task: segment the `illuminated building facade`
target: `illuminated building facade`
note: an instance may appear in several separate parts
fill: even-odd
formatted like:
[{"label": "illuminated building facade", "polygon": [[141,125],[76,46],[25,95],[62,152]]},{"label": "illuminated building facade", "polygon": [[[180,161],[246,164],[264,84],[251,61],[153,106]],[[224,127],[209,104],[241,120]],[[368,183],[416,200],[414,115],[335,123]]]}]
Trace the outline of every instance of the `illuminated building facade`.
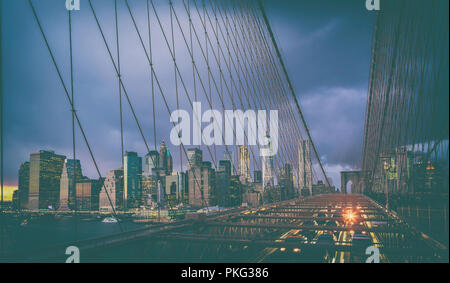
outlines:
[{"label": "illuminated building facade", "polygon": [[199,166],[201,165],[202,159],[202,152],[200,149],[196,148],[191,148],[187,150],[188,168],[188,169],[192,167]]},{"label": "illuminated building facade", "polygon": [[[107,174],[105,180],[100,192],[99,199],[99,211],[113,211],[112,206],[116,210],[122,210],[124,205],[123,197],[124,195],[124,182],[123,169],[119,168],[120,169],[110,170]],[[109,198],[107,197],[109,193]]]},{"label": "illuminated building facade", "polygon": [[60,182],[60,195],[59,206],[58,210],[62,211],[66,211],[74,209],[75,187],[76,182],[82,178],[82,173],[80,161],[71,159],[66,159],[63,167]]},{"label": "illuminated building facade", "polygon": [[169,176],[165,176],[165,188],[166,200],[168,204],[172,207],[176,205],[181,203],[188,204],[188,189],[186,174],[183,172],[174,172]]},{"label": "illuminated building facade", "polygon": [[46,209],[54,209],[59,205],[60,189],[60,181],[62,170],[66,156],[54,154],[54,151],[48,151],[42,150],[38,152],[30,154],[30,168],[29,201],[29,209],[33,210]]},{"label": "illuminated building facade", "polygon": [[269,144],[268,142],[267,146],[263,146],[262,149],[268,153],[262,156],[262,190],[265,192],[266,188],[274,186],[274,172],[273,161],[273,157],[271,153],[271,149],[272,143],[269,134],[267,134],[267,138],[269,139]]},{"label": "illuminated building facade", "polygon": [[142,191],[142,205],[146,207],[153,207],[156,202],[157,196],[157,189],[158,179],[157,175],[151,174],[144,172],[142,175],[141,183]]},{"label": "illuminated building facade", "polygon": [[142,158],[138,156],[136,152],[126,152],[124,158],[124,209],[136,208],[139,207],[142,197],[141,179],[142,173]]},{"label": "illuminated building facade", "polygon": [[159,174],[162,176],[166,176],[171,174],[173,169],[173,162],[171,154],[164,141],[161,142],[159,153],[159,164],[158,168],[159,170]]},{"label": "illuminated building facade", "polygon": [[145,156],[144,163],[144,173],[149,174],[156,174],[156,171],[159,165],[159,153],[156,151],[152,150]]},{"label": "illuminated building facade", "polygon": [[250,157],[248,149],[248,147],[244,145],[240,145],[242,146],[239,146],[239,157],[238,170],[238,174],[242,183],[246,183],[250,182],[251,178],[250,173]]},{"label": "illuminated building facade", "polygon": [[310,140],[300,140],[298,146],[298,182],[299,190],[307,189],[312,196],[312,165],[310,155],[311,148],[310,147]]},{"label": "illuminated building facade", "polygon": [[86,179],[76,183],[76,209],[82,211],[95,211],[99,210],[99,199],[100,191],[104,180],[92,180]]},{"label": "illuminated building facade", "polygon": [[196,166],[192,167],[187,171],[188,179],[189,201],[189,205],[196,207],[201,207],[210,206],[214,204],[214,193],[213,191],[215,183],[215,175],[210,162],[202,162],[201,166]]}]

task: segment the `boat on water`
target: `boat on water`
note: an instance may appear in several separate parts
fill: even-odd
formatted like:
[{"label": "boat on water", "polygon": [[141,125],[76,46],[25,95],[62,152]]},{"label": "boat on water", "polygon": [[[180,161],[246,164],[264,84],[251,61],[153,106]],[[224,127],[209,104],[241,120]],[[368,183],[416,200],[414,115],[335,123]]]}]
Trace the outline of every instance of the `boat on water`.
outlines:
[{"label": "boat on water", "polygon": [[28,219],[24,219],[21,223],[20,226],[24,226],[28,225]]},{"label": "boat on water", "polygon": [[116,218],[111,216],[112,217],[107,217],[102,220],[102,223],[117,223],[120,221]]}]

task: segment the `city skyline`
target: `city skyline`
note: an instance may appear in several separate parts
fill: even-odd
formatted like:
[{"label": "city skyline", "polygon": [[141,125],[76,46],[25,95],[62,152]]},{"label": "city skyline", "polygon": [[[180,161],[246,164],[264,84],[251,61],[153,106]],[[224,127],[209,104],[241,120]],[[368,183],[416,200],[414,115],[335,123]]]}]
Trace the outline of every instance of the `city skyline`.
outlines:
[{"label": "city skyline", "polygon": [[[197,148],[188,148],[188,163],[182,171],[173,170],[170,152],[163,139],[158,151],[151,151],[143,158],[136,152],[125,151],[123,158],[124,167],[109,170],[101,175],[105,177],[92,179],[82,175],[83,167],[79,160],[74,160],[65,155],[57,154],[51,150],[42,150],[30,154],[30,161],[24,161],[19,168],[19,178],[18,183],[22,184],[17,192],[17,208],[33,210],[47,209],[65,212],[94,206],[101,211],[112,211],[111,205],[116,210],[128,210],[150,205],[154,200],[147,199],[146,194],[155,194],[152,188],[157,184],[158,188],[156,200],[158,204],[174,194],[170,186],[175,185],[175,192],[177,201],[183,200],[185,190],[189,195],[188,205],[192,203],[196,206],[208,206],[212,203],[207,196],[204,201],[203,188],[199,188],[199,180],[212,178],[209,190],[227,193],[233,176],[236,176],[240,186],[246,187],[263,195],[269,190],[273,189],[288,192],[284,197],[294,197],[294,190],[299,197],[302,187],[296,185],[291,164],[287,163],[278,168],[273,168],[273,164],[269,164],[270,168],[263,167],[263,171],[256,171],[250,172],[249,163],[249,154],[246,146],[239,146],[238,170],[235,175],[231,172],[232,163],[226,159],[220,160],[217,168],[212,167],[211,163],[202,159],[202,151]],[[46,192],[41,192],[42,188],[56,190],[53,197],[48,197]],[[164,188],[164,194],[159,191],[159,181]],[[273,175],[275,171],[279,173],[278,183]],[[92,198],[97,193],[96,204],[92,204]],[[208,176],[212,173],[219,174],[215,177]],[[216,182],[215,178],[221,178],[220,184]],[[176,201],[170,207],[177,205]],[[207,168],[205,176],[203,170]],[[270,170],[268,177],[266,170]],[[255,174],[262,174],[258,178]],[[46,204],[39,204],[44,200]],[[310,187],[309,194],[313,193]]]}]

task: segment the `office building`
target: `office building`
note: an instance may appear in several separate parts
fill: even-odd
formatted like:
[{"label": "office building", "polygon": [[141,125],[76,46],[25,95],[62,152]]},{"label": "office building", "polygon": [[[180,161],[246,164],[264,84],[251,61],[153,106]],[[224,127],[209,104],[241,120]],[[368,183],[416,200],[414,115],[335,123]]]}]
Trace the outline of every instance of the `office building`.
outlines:
[{"label": "office building", "polygon": [[166,176],[171,174],[173,169],[173,162],[171,154],[164,141],[162,141],[159,151],[159,164],[158,168],[160,176]]},{"label": "office building", "polygon": [[243,145],[242,145],[240,146],[239,147],[239,157],[238,170],[238,174],[242,183],[249,183],[251,179],[250,172],[250,156],[249,151],[247,146]]},{"label": "office building", "polygon": [[138,208],[141,202],[142,198],[141,180],[142,172],[142,158],[138,156],[136,152],[126,152],[124,158],[124,209]]},{"label": "office building", "polygon": [[19,179],[18,180],[17,200],[16,204],[18,209],[27,209],[28,207],[29,184],[30,172],[30,162],[25,162],[20,165],[20,166],[18,174]]},{"label": "office building", "polygon": [[231,206],[231,198],[230,200],[231,194],[230,188],[231,168],[231,162],[228,160],[219,160],[219,167],[215,175],[215,179],[216,183],[215,185],[216,205],[223,207]]},{"label": "office building", "polygon": [[267,132],[267,137],[269,141],[267,145],[266,146],[262,146],[262,151],[266,154],[263,154],[261,158],[262,160],[262,190],[265,192],[266,188],[274,186],[274,172],[273,161],[273,157],[271,153],[272,151],[271,146],[272,148],[272,142],[270,137],[268,133]]},{"label": "office building", "polygon": [[299,182],[298,186],[300,191],[306,188],[309,192],[309,195],[312,195],[312,167],[310,155],[310,144],[309,140],[300,140],[298,146],[298,182]]},{"label": "office building", "polygon": [[71,159],[66,159],[63,167],[60,182],[60,191],[59,206],[58,210],[62,211],[66,211],[74,209],[75,193],[75,186],[77,181],[82,179],[82,173],[80,161]]},{"label": "office building", "polygon": [[55,154],[54,151],[48,151],[42,150],[38,152],[30,154],[29,204],[29,209],[33,210],[46,209],[52,210],[59,206],[60,188],[60,181],[63,167],[66,156]]},{"label": "office building", "polygon": [[144,173],[147,174],[156,174],[159,164],[159,155],[158,151],[152,150],[145,156],[144,163]]},{"label": "office building", "polygon": [[142,192],[142,200],[141,204],[145,207],[153,207],[156,205],[157,199],[157,193],[158,177],[157,175],[151,174],[144,172],[142,176],[141,182]]},{"label": "office building", "polygon": [[231,167],[231,175],[235,175],[234,161],[235,159],[232,151],[229,151],[224,154],[224,159],[230,161]]},{"label": "office building", "polygon": [[104,180],[95,180],[85,179],[76,183],[76,209],[82,211],[95,211],[99,210],[99,199],[100,191],[102,187]]},{"label": "office building", "polygon": [[187,149],[187,154],[188,164],[187,169],[190,169],[191,167],[200,166],[202,161],[202,152],[200,149],[196,148],[189,148],[191,149]]},{"label": "office building", "polygon": [[167,204],[171,207],[173,207],[180,203],[187,204],[189,199],[188,196],[188,187],[186,175],[184,172],[174,172],[169,176],[165,176],[165,192]]},{"label": "office building", "polygon": [[232,174],[232,163],[228,160],[220,160],[219,163],[219,170],[221,170],[225,171],[228,176],[231,176]]},{"label": "office building", "polygon": [[107,173],[104,184],[101,189],[99,197],[99,211],[112,211],[114,206],[114,210],[123,210],[124,204],[124,179],[123,168],[118,168],[120,169],[111,170]]},{"label": "office building", "polygon": [[254,183],[257,184],[261,184],[262,182],[262,171],[257,170],[255,171],[254,172]]},{"label": "office building", "polygon": [[292,168],[290,164],[285,164],[279,171],[279,179],[278,183],[282,191],[281,194],[282,199],[289,199],[293,198],[295,194],[294,192],[294,188]]},{"label": "office building", "polygon": [[210,162],[202,162],[201,166],[195,166],[190,168],[187,172],[188,178],[189,200],[189,205],[196,207],[206,207],[214,205],[214,195],[215,175]]}]

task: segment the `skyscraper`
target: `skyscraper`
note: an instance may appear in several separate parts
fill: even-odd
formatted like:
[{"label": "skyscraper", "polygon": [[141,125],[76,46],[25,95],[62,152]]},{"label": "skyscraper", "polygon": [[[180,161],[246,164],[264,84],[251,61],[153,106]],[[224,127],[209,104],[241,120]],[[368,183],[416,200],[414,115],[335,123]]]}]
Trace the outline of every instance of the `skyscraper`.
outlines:
[{"label": "skyscraper", "polygon": [[248,147],[244,145],[240,145],[242,146],[239,146],[239,153],[238,174],[242,183],[247,183],[251,180],[250,173],[250,156],[249,154]]},{"label": "skyscraper", "polygon": [[235,175],[234,168],[234,163],[235,157],[234,159],[233,152],[231,151],[224,153],[224,159],[230,161],[231,167],[231,175]]},{"label": "skyscraper", "polygon": [[309,190],[310,195],[312,195],[312,167],[310,155],[310,144],[309,140],[300,140],[298,147],[298,167],[299,165],[298,172],[298,184],[299,190],[305,189]]},{"label": "skyscraper", "polygon": [[188,168],[189,169],[192,167],[196,166],[200,166],[202,161],[202,152],[200,149],[196,148],[191,148],[187,150]]},{"label": "skyscraper", "polygon": [[173,162],[171,154],[164,141],[162,141],[159,152],[159,165],[158,167],[160,175],[169,175],[172,173],[173,167]]},{"label": "skyscraper", "polygon": [[228,176],[231,176],[232,174],[232,166],[230,161],[228,160],[220,160],[219,163],[219,170],[221,170],[225,171]]},{"label": "skyscraper", "polygon": [[144,173],[152,175],[157,173],[156,172],[156,171],[159,165],[159,154],[157,151],[153,150],[152,150],[145,156],[144,165]]},{"label": "skyscraper", "polygon": [[194,166],[190,168],[187,172],[188,178],[189,202],[190,206],[198,207],[211,206],[214,202],[214,194],[213,190],[215,186],[215,175],[210,162],[203,162],[198,166]]},{"label": "skyscraper", "polygon": [[48,151],[42,150],[38,152],[30,154],[30,173],[29,196],[29,209],[33,210],[44,209],[53,209],[58,206],[60,194],[59,195],[60,185],[60,181],[62,170],[66,156],[54,154],[54,151]]},{"label": "skyscraper", "polygon": [[144,172],[142,175],[141,185],[142,189],[142,205],[146,206],[147,207],[153,207],[156,202],[157,198],[157,194],[158,176],[155,174],[151,174]]},{"label": "skyscraper", "polygon": [[167,199],[168,204],[172,207],[178,204],[182,203],[187,204],[188,200],[188,195],[186,174],[183,172],[174,172],[169,176],[165,176],[165,192]]},{"label": "skyscraper", "polygon": [[66,159],[63,166],[60,183],[60,193],[59,206],[58,210],[62,211],[66,211],[74,208],[75,188],[77,180],[79,180],[83,177],[82,174],[81,165],[79,160]]},{"label": "skyscraper", "polygon": [[19,176],[18,185],[18,193],[17,191],[18,196],[17,205],[19,209],[24,209],[28,208],[29,183],[30,173],[30,162],[25,162],[20,165],[18,176]]},{"label": "skyscraper", "polygon": [[[124,176],[123,172],[124,172],[122,168],[118,169],[112,170],[107,173],[107,175],[104,184],[101,189],[99,197],[99,209],[102,211],[112,211],[112,205],[115,210],[122,210],[124,204],[123,200],[124,192]],[[109,194],[109,199],[107,194],[107,193]]]},{"label": "skyscraper", "polygon": [[293,177],[291,165],[287,163],[279,170],[279,180],[278,184],[279,184],[282,191],[282,199],[290,199],[294,197],[294,192]]},{"label": "skyscraper", "polygon": [[262,152],[266,153],[262,155],[262,176],[263,182],[262,187],[263,193],[267,187],[275,186],[274,185],[274,176],[273,161],[273,157],[271,153],[272,149],[271,150],[272,144],[271,139],[269,133],[267,133],[266,137],[270,140],[266,146],[262,146]]},{"label": "skyscraper", "polygon": [[76,183],[76,206],[77,210],[88,211],[95,211],[99,210],[99,198],[100,192],[104,179],[96,180],[84,179]]},{"label": "skyscraper", "polygon": [[164,188],[162,183],[160,179],[158,179],[157,184],[157,201],[158,207],[165,207],[165,197]]},{"label": "skyscraper", "polygon": [[142,158],[138,156],[136,152],[126,152],[124,158],[124,209],[137,208],[140,204],[142,191],[141,188],[142,164]]},{"label": "skyscraper", "polygon": [[262,179],[262,171],[256,170],[254,172],[254,179],[253,184],[255,191],[261,193],[263,192]]},{"label": "skyscraper", "polygon": [[227,206],[231,206],[231,200],[230,202],[231,196],[230,186],[231,172],[231,162],[228,160],[219,160],[219,167],[215,175],[215,181],[216,181],[215,185],[216,205],[227,207]]},{"label": "skyscraper", "polygon": [[254,183],[262,183],[262,172],[258,170],[255,170],[254,173]]}]

